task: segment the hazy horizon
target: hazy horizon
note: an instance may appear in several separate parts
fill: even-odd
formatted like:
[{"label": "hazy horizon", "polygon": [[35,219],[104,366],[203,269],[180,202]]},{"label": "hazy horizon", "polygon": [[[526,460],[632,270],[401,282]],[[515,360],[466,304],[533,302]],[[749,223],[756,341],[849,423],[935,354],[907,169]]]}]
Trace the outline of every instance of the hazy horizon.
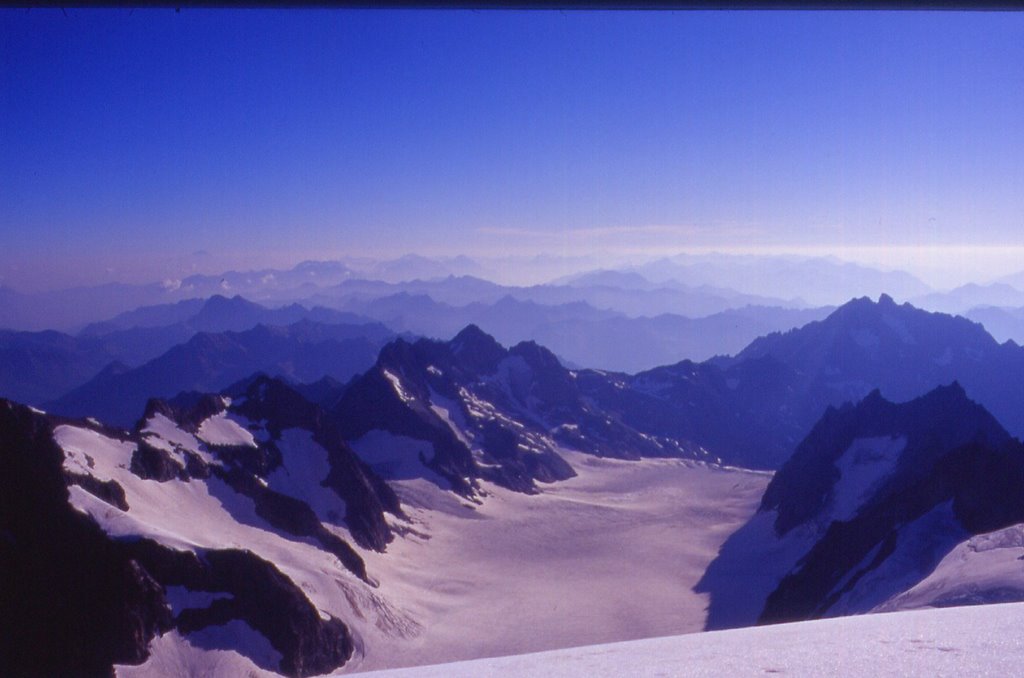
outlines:
[{"label": "hazy horizon", "polygon": [[[908,273],[936,291],[948,291],[966,284],[992,284],[1007,276],[1024,271],[1024,247],[922,248],[906,247],[859,248],[847,251],[824,248],[717,248],[665,251],[655,253],[603,252],[554,253],[538,251],[530,254],[476,256],[460,253],[429,256],[413,251],[400,251],[391,256],[378,258],[354,255],[318,256],[314,253],[301,257],[270,253],[266,256],[221,255],[204,251],[165,259],[157,266],[148,261],[113,261],[96,258],[81,262],[63,277],[45,276],[46,270],[15,266],[10,269],[11,275],[0,276],[0,286],[26,295],[80,287],[93,287],[112,283],[138,285],[161,283],[172,285],[191,276],[214,276],[229,272],[245,273],[266,270],[289,270],[304,262],[338,262],[351,266],[357,274],[371,269],[373,265],[399,261],[408,257],[420,257],[441,263],[464,259],[480,264],[480,269],[466,274],[501,284],[517,286],[547,284],[566,276],[598,270],[627,270],[656,260],[687,256],[698,259],[731,258],[760,258],[825,259],[888,272]],[[429,276],[406,276],[405,280],[435,278]],[[366,279],[378,279],[370,273]]]},{"label": "hazy horizon", "polygon": [[592,256],[600,265],[687,252],[824,255],[912,274],[938,289],[988,281],[1024,269],[1024,246],[1017,244],[1024,213],[1024,74],[1024,14],[997,12],[764,12],[282,11],[0,10],[0,234],[0,285],[27,291],[116,282],[147,282],[199,273],[290,267],[301,260],[401,256]]}]

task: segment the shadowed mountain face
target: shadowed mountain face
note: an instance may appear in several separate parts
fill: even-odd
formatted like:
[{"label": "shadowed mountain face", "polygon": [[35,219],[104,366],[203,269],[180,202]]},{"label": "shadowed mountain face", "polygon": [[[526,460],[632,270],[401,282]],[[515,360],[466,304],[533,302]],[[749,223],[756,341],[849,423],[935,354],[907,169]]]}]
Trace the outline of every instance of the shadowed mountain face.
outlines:
[{"label": "shadowed mountain face", "polygon": [[[542,362],[528,366],[532,375],[544,374],[572,385],[563,391],[601,418],[643,436],[676,441],[688,449],[700,448],[728,463],[757,468],[779,468],[828,407],[859,399],[878,387],[888,397],[906,400],[958,379],[970,395],[991,409],[1010,430],[1024,431],[1024,388],[1014,375],[1024,373],[1024,351],[1012,344],[998,345],[981,327],[962,318],[925,312],[882,296],[877,303],[864,299],[853,300],[824,319],[794,330],[757,339],[737,356],[698,363],[687,361],[630,375],[584,370],[568,371]],[[464,365],[435,341],[386,350],[364,385],[347,396],[345,407],[360,414],[351,418],[359,422],[399,420],[398,412],[369,411],[378,403],[402,400],[383,373],[390,360],[394,364],[390,374],[399,382],[421,383],[406,387],[407,400],[423,405],[426,419],[433,417],[427,404],[437,394],[456,403],[466,399],[456,386],[443,386],[437,372],[454,379],[459,387],[475,382],[492,383],[488,370],[495,370],[504,349],[491,339],[479,341],[476,352],[491,359]],[[538,417],[532,407],[517,406],[506,414],[511,419],[522,419],[521,410],[550,434],[558,424],[577,425],[576,420]],[[624,440],[613,454],[663,454],[644,444],[634,448]],[[347,434],[355,438],[385,424],[364,424]],[[509,350],[508,359],[520,360],[525,344]],[[368,396],[371,383],[377,395]]]},{"label": "shadowed mountain face", "polygon": [[1010,436],[984,408],[969,399],[957,383],[903,404],[893,404],[875,391],[857,405],[829,410],[770,482],[757,515],[727,541],[696,590],[711,594],[708,629],[868,612],[922,581],[951,549],[971,536],[1024,521],[1024,446]]},{"label": "shadowed mountain face", "polygon": [[309,308],[296,304],[275,308],[270,308],[250,301],[237,294],[230,298],[216,294],[206,299],[191,299],[171,304],[144,307],[121,314],[109,320],[89,325],[80,332],[80,336],[103,336],[140,328],[163,328],[180,325],[194,333],[207,332],[243,331],[260,324],[271,325],[289,325],[302,320],[307,320],[328,324],[363,324],[369,321],[367,317],[320,307]]},{"label": "shadowed mountain face", "polygon": [[709,363],[684,362],[643,372],[633,376],[608,374],[595,371],[581,371],[578,376],[579,387],[586,397],[609,416],[651,436],[691,441],[725,463],[755,468],[772,468],[786,459],[803,433],[803,421],[788,402],[796,375],[789,367],[770,358],[745,361],[725,368]]},{"label": "shadowed mountain face", "polygon": [[[758,338],[734,358],[718,358],[702,363],[685,361],[630,376],[593,370],[567,370],[546,360],[550,353],[527,341],[511,349],[504,379],[527,372],[533,379],[571,383],[571,407],[634,432],[636,442],[620,441],[615,450],[600,453],[617,455],[658,454],[640,434],[694,445],[727,462],[757,468],[778,468],[828,406],[862,398],[874,388],[897,400],[915,397],[941,384],[956,380],[1014,433],[1024,433],[1024,388],[1014,375],[1024,373],[1024,350],[1013,344],[999,345],[978,325],[961,318],[925,312],[882,296],[877,303],[862,298],[849,302],[823,319],[790,331]],[[215,391],[258,370],[312,383],[326,376],[340,383],[374,365],[378,350],[392,335],[381,326],[323,326],[307,322],[284,328],[259,328],[243,333],[201,334],[135,370],[113,364],[86,385],[49,405],[55,412],[78,416],[93,415],[113,423],[129,424],[150,396],[168,397],[182,390]],[[361,388],[386,394],[394,391],[383,372],[389,361],[396,362],[392,375],[409,368],[408,378],[423,383],[420,404],[433,403],[428,387],[441,397],[457,403],[466,398],[458,389],[473,382],[496,392],[479,395],[491,402],[509,399],[485,370],[499,369],[491,364],[461,364],[462,359],[436,348],[446,342],[428,342],[387,349]],[[374,421],[384,415],[367,410],[382,400],[356,393],[345,406]],[[532,403],[498,404],[510,419],[539,419]],[[340,385],[323,384],[309,395],[330,406],[342,395]],[[536,424],[548,436],[557,425],[580,425],[570,416],[564,421],[557,417]],[[354,436],[388,428],[375,425],[349,433]],[[487,438],[493,446],[502,434],[492,431]],[[626,333],[621,342],[644,346]],[[427,419],[440,416],[426,404]],[[522,303],[507,299],[502,304],[518,308]],[[466,445],[436,443],[447,449]],[[431,365],[445,377],[426,371]]]},{"label": "shadowed mountain face", "polygon": [[62,394],[96,376],[103,368],[116,359],[114,354],[106,343],[97,339],[83,339],[53,331],[37,332],[0,332],[0,396],[27,403],[38,404]]},{"label": "shadowed mountain face", "polygon": [[[550,482],[570,477],[574,472],[557,453],[560,445],[602,456],[634,458],[641,456],[700,456],[700,450],[683,440],[656,439],[614,419],[590,402],[580,387],[581,374],[565,369],[549,351],[529,341],[506,349],[475,326],[469,326],[449,342],[421,340],[411,345],[401,339],[387,346],[371,370],[353,382],[333,409],[346,438],[372,464],[390,477],[430,472],[461,493],[472,493],[479,477],[519,491],[534,492],[534,481]],[[404,448],[404,455],[392,452]]]},{"label": "shadowed mountain face", "polygon": [[349,597],[370,588],[364,561],[346,540],[348,535],[365,548],[382,550],[392,535],[383,513],[405,519],[395,495],[345,444],[327,416],[277,379],[258,377],[232,388],[233,397],[183,396],[173,402],[151,401],[143,418],[131,433],[52,418],[0,400],[0,461],[9,480],[0,493],[0,562],[6,583],[0,596],[0,665],[14,675],[110,674],[113,664],[141,664],[158,636],[204,648],[219,632],[232,638],[231,648],[259,668],[299,677],[338,669],[354,651],[350,628],[337,615]]},{"label": "shadowed mountain face", "polygon": [[380,348],[393,334],[381,325],[323,325],[306,320],[287,327],[260,326],[244,332],[201,333],[146,364],[133,369],[109,368],[89,382],[47,405],[48,410],[68,416],[93,416],[110,423],[128,425],[138,417],[150,397],[170,397],[182,391],[215,392],[256,372],[265,372],[299,381],[314,381],[326,375],[344,381],[372,365]]},{"label": "shadowed mountain face", "polygon": [[231,299],[216,295],[206,300],[192,299],[173,304],[140,308],[105,322],[92,325],[76,336],[53,331],[31,332],[0,331],[0,396],[35,405],[52,401],[81,386],[104,371],[120,372],[137,367],[160,356],[172,348],[187,341],[199,332],[215,333],[250,330],[258,325],[289,325],[304,320],[328,324],[363,325],[365,337],[387,339],[393,334],[364,316],[321,308],[307,309],[298,305],[269,309],[236,296]]},{"label": "shadowed mountain face", "polygon": [[579,371],[579,387],[596,405],[611,416],[646,434],[691,440],[727,462],[755,468],[779,468],[827,408],[862,398],[875,389],[896,400],[907,400],[958,379],[970,396],[988,408],[1012,433],[1024,434],[1024,383],[1016,376],[1024,373],[1024,350],[1012,343],[1000,345],[978,325],[962,318],[922,311],[907,304],[897,305],[884,294],[877,303],[865,298],[848,302],[824,319],[784,333],[775,333],[756,340],[734,358],[718,358],[702,363],[685,361],[632,375],[616,375],[611,379],[596,371]]},{"label": "shadowed mountain face", "polygon": [[728,363],[737,364],[752,358],[769,357],[786,365],[796,373],[795,398],[808,406],[815,405],[819,415],[826,405],[836,405],[863,397],[877,387],[885,397],[900,401],[916,397],[942,384],[958,380],[970,396],[989,409],[1004,426],[1016,436],[1024,435],[1024,384],[1017,375],[1024,374],[1024,350],[1014,344],[999,344],[979,325],[963,318],[919,310],[908,304],[897,305],[884,294],[876,304],[865,298],[851,301],[823,320],[786,333],[770,335],[757,340]]}]

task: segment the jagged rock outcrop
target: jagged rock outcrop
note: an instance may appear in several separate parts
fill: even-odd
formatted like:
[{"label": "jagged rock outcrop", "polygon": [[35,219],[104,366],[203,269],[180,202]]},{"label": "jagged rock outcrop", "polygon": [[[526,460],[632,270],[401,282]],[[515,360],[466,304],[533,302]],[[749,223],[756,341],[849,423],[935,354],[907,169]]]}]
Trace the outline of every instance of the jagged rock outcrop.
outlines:
[{"label": "jagged rock outcrop", "polygon": [[[338,613],[349,609],[343,587],[360,587],[369,578],[361,558],[341,535],[358,533],[367,546],[382,548],[390,536],[384,517],[369,514],[400,508],[391,490],[349,451],[320,411],[276,380],[260,377],[249,382],[240,398],[267,423],[261,444],[240,424],[245,418],[227,411],[229,398],[185,398],[179,403],[152,402],[136,431],[129,432],[52,417],[0,399],[0,542],[0,673],[7,675],[109,675],[113,666],[146,663],[155,638],[172,633],[179,643],[200,642],[206,633],[242,633],[232,650],[265,669],[296,677],[331,672],[344,664],[355,649],[354,637]],[[367,512],[349,533],[341,514],[331,523],[305,501],[290,495],[302,478],[285,478],[296,449],[322,456],[323,494],[310,499],[322,510],[337,488],[351,491],[351,502],[336,499],[348,516]],[[329,575],[334,593],[310,582]],[[251,465],[238,463],[246,454],[264,461]],[[267,651],[252,650],[252,638],[260,638]],[[260,445],[276,448],[277,454],[259,454]],[[332,475],[347,478],[327,484],[328,466]],[[315,604],[307,591],[320,590]],[[266,478],[252,473],[264,468]]]},{"label": "jagged rock outcrop", "polygon": [[[507,350],[476,326],[470,325],[449,342],[396,340],[382,350],[375,367],[351,383],[332,411],[344,436],[365,458],[375,459],[384,474],[415,473],[410,466],[425,468],[423,475],[437,474],[449,487],[463,494],[472,493],[479,478],[519,491],[536,492],[535,482],[552,482],[574,476],[574,472],[558,453],[560,445],[604,457],[637,458],[644,456],[692,456],[700,452],[685,441],[655,439],[622,423],[597,407],[579,386],[580,374],[563,367],[552,353],[532,342],[523,342]],[[394,438],[423,444],[403,443],[409,451],[402,460],[389,455],[383,440],[395,450]]]}]

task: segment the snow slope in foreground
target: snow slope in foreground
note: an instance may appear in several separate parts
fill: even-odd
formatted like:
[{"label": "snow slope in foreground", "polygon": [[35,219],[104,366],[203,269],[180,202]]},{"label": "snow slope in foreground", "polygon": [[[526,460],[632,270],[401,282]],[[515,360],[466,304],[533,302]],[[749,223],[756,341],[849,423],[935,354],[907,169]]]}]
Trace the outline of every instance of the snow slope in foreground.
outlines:
[{"label": "snow slope in foreground", "polygon": [[391,678],[473,678],[553,675],[564,676],[758,676],[778,674],[810,676],[832,675],[997,676],[1018,675],[1024,662],[1024,640],[1018,632],[1024,622],[1024,603],[1014,603],[867,615],[589,646],[524,655],[363,674]]}]

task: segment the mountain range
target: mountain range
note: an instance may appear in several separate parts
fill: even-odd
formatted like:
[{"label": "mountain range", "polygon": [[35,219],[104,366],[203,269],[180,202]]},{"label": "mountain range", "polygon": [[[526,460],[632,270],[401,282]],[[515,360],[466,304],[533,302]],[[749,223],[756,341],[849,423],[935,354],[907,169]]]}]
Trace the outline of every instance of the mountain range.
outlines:
[{"label": "mountain range", "polygon": [[703,360],[713,356],[736,353],[757,337],[769,332],[790,329],[826,316],[832,308],[794,309],[776,307],[750,306],[726,309],[704,317],[692,318],[674,314],[664,314],[651,317],[630,317],[618,311],[600,310],[583,301],[547,305],[506,295],[493,303],[475,302],[461,307],[439,302],[427,295],[402,292],[389,296],[346,302],[344,308],[363,316],[371,317],[395,330],[439,338],[452,336],[469,324],[475,324],[508,345],[529,340],[545,345],[571,365],[629,372],[650,368],[682,359]]},{"label": "mountain range", "polygon": [[[204,300],[192,299],[169,305],[140,308],[107,321],[89,326],[76,336],[53,331],[31,332],[0,331],[0,396],[38,406],[64,396],[104,372],[119,373],[142,365],[183,344],[200,332],[211,334],[250,330],[258,325],[289,325],[301,320],[363,328],[360,333],[369,338],[375,349],[395,335],[367,317],[322,308],[307,309],[299,305],[270,309],[236,296],[230,299],[217,295]],[[364,368],[373,362],[370,357],[358,365]],[[146,402],[144,398],[136,404],[137,411]],[[216,389],[231,383],[217,383]]]},{"label": "mountain range", "polygon": [[93,416],[103,421],[126,426],[136,420],[150,397],[171,397],[183,391],[215,392],[256,372],[264,372],[301,382],[311,382],[326,376],[341,381],[346,381],[372,365],[381,346],[395,335],[381,325],[327,325],[306,320],[286,326],[259,325],[243,332],[197,333],[189,340],[136,368],[129,368],[119,363],[112,363],[89,381],[43,406],[54,413],[76,417]]},{"label": "mountain range", "polygon": [[898,305],[885,294],[875,303],[865,297],[849,302],[825,319],[788,332],[768,335],[757,340],[724,364],[736,364],[759,358],[776,361],[794,372],[790,377],[795,411],[806,402],[804,421],[817,419],[825,405],[837,405],[862,398],[877,387],[888,398],[906,401],[942,384],[959,381],[971,397],[986,406],[1013,435],[1024,436],[1024,410],[1020,406],[1024,393],[1024,387],[1016,377],[1024,367],[1024,349],[1011,342],[999,344],[980,325],[960,317],[923,311],[908,304]]},{"label": "mountain range", "polygon": [[[344,324],[366,316],[298,306],[269,309],[239,297],[138,309],[78,335],[9,333],[12,360],[47,345],[92,370],[104,361],[107,338],[124,332],[191,331],[190,338],[135,368],[108,362],[94,378],[40,409],[0,400],[0,563],[10,584],[0,598],[0,668],[12,673],[182,672],[226,670],[299,676],[380,664],[392,651],[426,657],[478,656],[484,635],[500,650],[543,647],[541,617],[556,598],[567,615],[610,596],[628,623],[595,622],[595,632],[621,635],[641,626],[651,635],[921,607],[1024,600],[1024,583],[1016,560],[1024,549],[1024,387],[1019,386],[1024,350],[1012,342],[1001,343],[969,319],[921,310],[886,296],[853,300],[800,327],[759,337],[731,356],[680,361],[631,374],[573,366],[535,340],[505,344],[473,323],[444,340],[397,334],[380,323]],[[644,600],[651,618],[630,609],[607,587],[639,590],[656,581],[665,604]],[[500,618],[531,619],[502,646]],[[583,305],[564,309],[601,323],[620,318]],[[468,631],[458,609],[478,616],[495,607],[484,628]],[[554,635],[550,642],[598,641],[584,629]],[[525,590],[507,583],[526,572],[544,573]],[[674,585],[663,579],[664,562],[679,563]],[[540,304],[500,298],[510,318],[518,307]]]},{"label": "mountain range", "polygon": [[[343,433],[354,447],[379,460],[377,468],[386,476],[409,473],[408,464],[419,462],[445,479],[446,485],[466,494],[474,493],[479,478],[520,492],[536,492],[535,481],[552,482],[574,476],[572,468],[558,455],[561,445],[600,456],[633,459],[643,456],[700,456],[702,452],[685,441],[654,438],[613,419],[589,402],[579,384],[578,373],[564,368],[551,352],[530,341],[506,349],[473,324],[447,343],[422,339],[412,344],[399,340],[387,346],[372,369],[351,383],[331,410],[341,424]],[[404,441],[418,441],[427,447],[411,458],[395,458],[395,451],[407,446]]]},{"label": "mountain range", "polygon": [[634,267],[634,271],[655,282],[676,281],[692,285],[704,285],[791,299],[799,298],[811,305],[830,305],[857,295],[877,296],[885,292],[902,299],[916,297],[932,292],[927,285],[912,275],[902,271],[886,271],[828,257],[766,256],[712,254],[701,255],[683,254],[659,259]]},{"label": "mountain range", "polygon": [[[449,342],[394,342],[329,411],[314,405],[279,379],[262,376],[244,380],[218,395],[189,394],[148,403],[143,416],[128,431],[47,415],[6,401],[0,402],[0,460],[8,477],[33,479],[8,486],[0,499],[0,518],[5,530],[4,566],[11,583],[1,616],[19,623],[4,634],[7,668],[58,672],[160,661],[162,667],[192,665],[212,650],[228,651],[242,666],[287,675],[312,675],[338,669],[384,627],[399,638],[422,622],[375,591],[377,577],[388,574],[389,544],[431,529],[421,518],[445,504],[422,505],[422,489],[410,495],[411,481],[431,483],[435,493],[460,496],[482,507],[500,501],[499,487],[530,495],[541,485],[568,483],[587,465],[566,450],[591,457],[656,454],[699,460],[701,450],[647,438],[598,415],[584,397],[574,401],[573,377],[538,347],[527,344],[505,349],[474,327]],[[829,409],[769,483],[755,515],[726,541],[696,588],[710,595],[709,628],[857,613],[922,599],[917,588],[946,556],[985,533],[1024,526],[1024,448],[955,383],[903,404],[888,402],[876,390],[858,404]],[[1017,572],[986,586],[986,580],[958,579],[977,600],[1008,600],[1008,584],[1024,588]],[[72,620],[64,636],[52,636],[53,618]],[[963,599],[932,595],[934,605]],[[409,374],[418,365],[434,380]],[[41,657],[39,647],[60,648]]]},{"label": "mountain range", "polygon": [[[720,459],[753,468],[778,468],[827,407],[861,399],[876,387],[887,397],[902,401],[956,380],[1016,435],[1024,434],[1024,389],[1014,377],[1024,366],[1024,350],[1012,343],[998,344],[980,325],[958,317],[923,311],[883,295],[877,303],[865,298],[850,301],[827,316],[798,328],[757,338],[733,357],[721,356],[702,363],[685,361],[632,374],[562,366],[556,358],[548,372],[572,376],[575,392],[628,428],[648,436],[688,441]],[[342,383],[372,366],[380,349],[394,334],[379,325],[323,325],[306,320],[286,328],[261,327],[239,333],[199,334],[143,365],[129,369],[113,363],[86,383],[46,404],[54,412],[72,416],[95,416],[110,423],[130,424],[151,396],[169,397],[182,390],[216,391],[258,370],[281,375],[298,382],[311,382],[327,376]],[[213,302],[236,309],[250,322],[264,314],[302,313],[302,309],[263,310],[240,299]],[[407,367],[422,379],[432,380],[421,362]],[[338,395],[342,389],[336,385],[319,397]],[[515,309],[519,303],[508,300],[506,306]]]}]

